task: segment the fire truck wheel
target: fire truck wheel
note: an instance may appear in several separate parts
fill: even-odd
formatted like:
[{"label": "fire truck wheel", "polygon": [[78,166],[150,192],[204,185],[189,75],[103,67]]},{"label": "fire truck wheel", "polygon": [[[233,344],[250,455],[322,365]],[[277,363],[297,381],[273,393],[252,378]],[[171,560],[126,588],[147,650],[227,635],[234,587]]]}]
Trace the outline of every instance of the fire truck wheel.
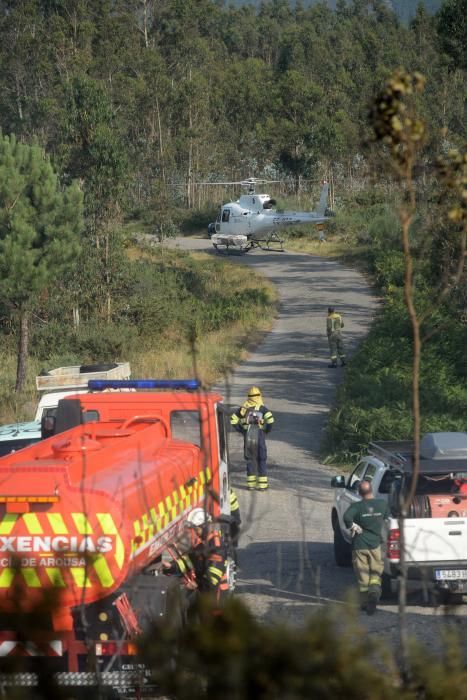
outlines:
[{"label": "fire truck wheel", "polygon": [[118,365],[115,363],[97,363],[99,364],[81,365],[79,370],[81,374],[88,373],[101,372],[108,371],[117,367]]}]

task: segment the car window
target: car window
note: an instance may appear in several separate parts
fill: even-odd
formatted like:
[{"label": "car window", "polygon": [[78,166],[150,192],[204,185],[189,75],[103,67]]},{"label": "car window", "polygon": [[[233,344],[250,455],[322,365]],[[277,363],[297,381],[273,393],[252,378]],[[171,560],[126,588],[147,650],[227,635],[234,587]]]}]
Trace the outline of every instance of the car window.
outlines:
[{"label": "car window", "polygon": [[227,462],[227,453],[226,430],[224,415],[226,415],[218,409],[217,414],[218,429],[219,437],[219,442],[220,458],[222,461]]},{"label": "car window", "polygon": [[364,479],[370,481],[370,483],[373,479],[377,470],[377,467],[373,464],[369,463],[364,475]]},{"label": "car window", "polygon": [[400,476],[400,474],[390,470],[387,470],[384,474],[381,481],[379,488],[379,494],[389,494],[391,490],[391,486],[394,481],[396,476]]},{"label": "car window", "polygon": [[183,411],[173,411],[170,416],[170,420],[172,436],[177,439],[192,443],[200,447],[201,445],[201,424],[199,411],[194,411],[187,410]]},{"label": "car window", "polygon": [[353,473],[351,475],[348,482],[347,488],[354,489],[356,482],[362,480],[363,476],[367,463],[366,461],[361,461],[357,466]]},{"label": "car window", "polygon": [[17,451],[23,448],[38,442],[40,438],[29,438],[25,439],[21,439],[5,441],[0,441],[0,457],[4,456]]},{"label": "car window", "polygon": [[83,411],[83,423],[98,422],[100,418],[100,414],[97,410],[91,409],[93,410],[89,410]]}]

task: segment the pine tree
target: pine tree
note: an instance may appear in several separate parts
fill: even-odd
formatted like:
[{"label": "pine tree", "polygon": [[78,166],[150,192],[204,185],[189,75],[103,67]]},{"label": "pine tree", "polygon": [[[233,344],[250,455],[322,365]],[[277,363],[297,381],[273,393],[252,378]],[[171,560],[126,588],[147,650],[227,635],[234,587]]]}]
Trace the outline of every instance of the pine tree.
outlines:
[{"label": "pine tree", "polygon": [[59,274],[72,264],[79,251],[79,237],[82,226],[82,195],[76,183],[61,191],[58,179],[46,154],[39,146],[19,143],[13,135],[0,138],[0,300],[11,309],[12,315],[16,317],[19,329],[19,341],[16,386],[16,391],[21,391],[24,385],[28,352],[29,320],[41,297]]}]

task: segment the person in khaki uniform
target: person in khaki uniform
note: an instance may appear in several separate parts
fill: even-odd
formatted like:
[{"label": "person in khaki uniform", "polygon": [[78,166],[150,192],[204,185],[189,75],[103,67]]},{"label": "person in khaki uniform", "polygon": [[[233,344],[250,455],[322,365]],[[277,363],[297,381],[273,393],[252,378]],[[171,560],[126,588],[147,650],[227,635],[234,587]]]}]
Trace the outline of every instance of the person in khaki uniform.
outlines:
[{"label": "person in khaki uniform", "polygon": [[327,326],[326,326],[331,359],[331,363],[328,367],[333,368],[337,367],[337,360],[339,356],[341,366],[345,366],[345,356],[343,342],[342,340],[341,329],[345,326],[341,315],[335,312],[334,307],[328,307]]},{"label": "person in khaki uniform", "polygon": [[389,506],[385,500],[374,498],[370,481],[364,480],[359,485],[359,494],[362,500],[351,505],[345,512],[343,517],[345,526],[352,532],[352,562],[358,581],[362,608],[370,615],[374,614],[381,595],[381,577],[384,567],[381,549],[383,524],[390,516]]}]

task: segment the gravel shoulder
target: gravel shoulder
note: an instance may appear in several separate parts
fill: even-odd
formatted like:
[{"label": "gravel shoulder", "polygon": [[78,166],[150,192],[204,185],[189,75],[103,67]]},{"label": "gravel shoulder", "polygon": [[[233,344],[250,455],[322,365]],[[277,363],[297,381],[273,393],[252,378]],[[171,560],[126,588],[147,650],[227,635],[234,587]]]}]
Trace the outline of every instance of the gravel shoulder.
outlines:
[{"label": "gravel shoulder", "polygon": [[[239,404],[244,400],[248,387],[254,384],[261,387],[266,404],[274,414],[276,423],[268,440],[270,488],[264,495],[245,491],[245,473],[241,436],[231,434],[230,441],[233,481],[240,502],[243,524],[239,555],[239,594],[258,616],[266,621],[302,622],[315,607],[328,603],[347,605],[347,595],[355,587],[352,570],[339,568],[334,564],[330,515],[334,493],[330,487],[331,470],[318,462],[319,447],[328,412],[335,400],[337,386],[342,380],[344,369],[330,370],[325,326],[327,307],[332,304],[344,315],[346,352],[350,356],[367,332],[378,303],[363,276],[356,271],[329,259],[289,252],[278,253],[255,250],[243,256],[231,256],[232,262],[251,266],[276,284],[280,299],[279,315],[273,329],[221,387],[226,403]],[[459,631],[466,626],[467,604],[446,610],[423,604],[422,592],[415,586],[410,596],[408,617],[411,633],[434,651],[439,649],[445,623]],[[360,621],[368,634],[397,646],[398,632],[397,606],[393,604],[383,606],[373,618],[360,614]],[[183,248],[210,251],[210,242],[205,239],[178,239],[173,243]]]}]

